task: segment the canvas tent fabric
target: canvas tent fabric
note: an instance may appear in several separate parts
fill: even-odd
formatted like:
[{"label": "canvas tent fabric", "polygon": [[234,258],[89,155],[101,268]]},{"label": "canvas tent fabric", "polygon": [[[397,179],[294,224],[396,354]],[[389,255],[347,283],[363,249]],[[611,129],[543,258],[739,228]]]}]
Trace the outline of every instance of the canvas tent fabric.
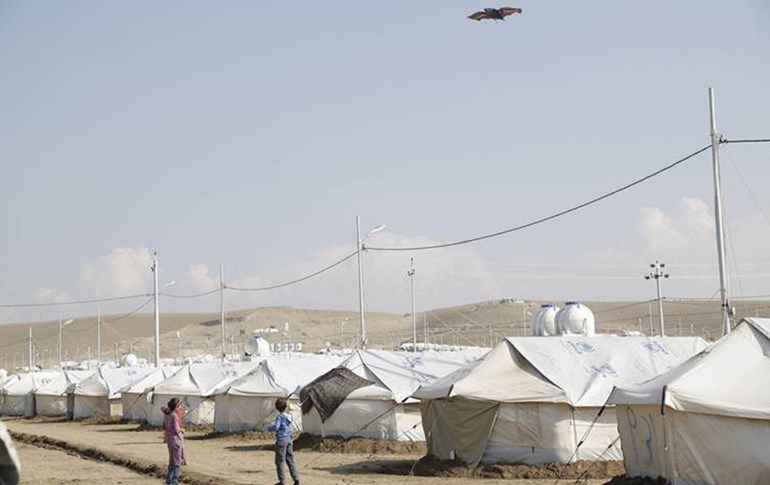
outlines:
[{"label": "canvas tent fabric", "polygon": [[[74,392],[74,387],[79,383],[93,374],[96,371],[80,370],[63,370],[56,375],[51,381],[43,385],[35,391],[35,410],[37,415],[48,416],[64,416],[68,413],[68,392]],[[69,409],[71,414],[74,409]]]},{"label": "canvas tent fabric", "polygon": [[373,385],[373,382],[357,375],[345,367],[339,367],[329,371],[311,382],[301,390],[300,397],[302,413],[306,414],[314,408],[322,421],[326,421],[344,401],[351,392],[366,386]]},{"label": "canvas tent fabric", "polygon": [[743,320],[727,335],[708,348],[669,372],[637,385],[617,386],[607,401],[617,407],[618,423],[627,475],[632,476],[663,477],[675,485],[770,483],[770,399],[770,387],[766,384],[770,372],[770,319],[749,318]]},{"label": "canvas tent fabric", "polygon": [[19,483],[21,467],[17,452],[5,425],[0,421],[0,484],[6,485],[14,485]]},{"label": "canvas tent fabric", "polygon": [[127,420],[133,420],[146,421],[148,417],[150,407],[147,397],[146,391],[152,388],[170,377],[180,369],[180,366],[164,366],[154,369],[141,379],[121,390],[121,399],[123,418]]},{"label": "canvas tent fabric", "polygon": [[340,365],[373,384],[353,390],[332,414],[323,420],[315,407],[303,416],[303,430],[311,434],[322,436],[362,437],[409,441],[423,441],[424,437],[420,424],[419,403],[409,397],[419,386],[437,379],[443,375],[459,368],[485,353],[487,349],[479,349],[471,352],[413,353],[361,350],[356,351]]},{"label": "canvas tent fabric", "polygon": [[100,416],[121,415],[120,404],[120,393],[122,389],[127,387],[151,372],[153,368],[131,367],[110,368],[104,366],[76,385],[74,391],[74,419],[82,419],[94,416]]},{"label": "canvas tent fabric", "polygon": [[263,429],[267,421],[273,419],[275,415],[274,403],[277,397],[289,397],[289,411],[293,417],[293,423],[301,432],[302,422],[298,398],[299,390],[318,376],[339,364],[342,358],[335,356],[314,356],[301,358],[285,358],[273,357],[262,360],[255,369],[232,382],[224,392],[215,396],[214,430],[220,432],[236,432],[248,430]]},{"label": "canvas tent fabric", "polygon": [[0,414],[8,416],[20,416],[31,417],[35,415],[35,397],[34,393],[37,389],[53,380],[57,376],[57,372],[44,371],[19,374],[17,378],[9,381],[0,389]]},{"label": "canvas tent fabric", "polygon": [[177,397],[183,403],[186,410],[184,420],[188,424],[213,424],[215,413],[215,401],[213,396],[224,391],[231,382],[251,371],[257,366],[259,362],[213,362],[187,364],[171,376],[152,388],[147,390],[147,399],[149,403],[148,423],[160,426],[163,420],[161,409],[173,397]]},{"label": "canvas tent fabric", "polygon": [[[441,459],[457,458],[473,466],[482,461],[527,463],[566,462],[572,460],[620,459],[620,452],[606,447],[618,437],[614,409],[606,409],[598,418],[599,412],[615,384],[637,382],[665,372],[705,347],[705,342],[698,338],[652,338],[597,336],[593,337],[529,337],[507,338],[484,358],[416,391],[414,397],[421,399],[422,420],[429,453]],[[577,443],[585,440],[576,454]]]}]

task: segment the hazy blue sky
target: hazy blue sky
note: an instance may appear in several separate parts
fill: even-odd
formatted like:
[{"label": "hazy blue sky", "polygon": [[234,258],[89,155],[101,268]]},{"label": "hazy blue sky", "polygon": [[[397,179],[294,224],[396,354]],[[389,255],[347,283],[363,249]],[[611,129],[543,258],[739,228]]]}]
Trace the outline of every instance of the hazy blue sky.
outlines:
[{"label": "hazy blue sky", "polygon": [[[117,296],[151,291],[148,247],[160,251],[161,280],[178,282],[169,292],[189,294],[212,288],[221,263],[230,285],[254,287],[288,281],[332,263],[355,248],[355,215],[361,215],[363,229],[386,223],[372,245],[396,246],[457,240],[505,229],[574,205],[649,173],[709,143],[707,87],[716,88],[718,127],[729,138],[770,137],[770,5],[766,0],[649,2],[521,0],[524,13],[505,22],[473,22],[465,16],[491,3],[448,1],[365,3],[358,2],[20,1],[0,2],[0,153],[3,175],[0,181],[0,303],[10,304]],[[654,286],[640,278],[656,257],[668,262],[672,275],[664,290],[671,297],[712,297],[717,289],[710,156],[707,152],[687,164],[598,205],[532,229],[461,248],[415,253],[366,253],[367,309],[407,313],[410,289],[404,273],[415,256],[418,309],[500,298],[648,299],[654,296]],[[770,294],[770,146],[734,146],[722,150],[733,294]],[[231,307],[278,305],[352,309],[357,307],[355,259],[320,278],[279,291],[230,294]],[[3,322],[95,313],[95,305],[62,308],[0,309]],[[198,299],[163,299],[167,310],[218,310],[216,296]],[[142,301],[103,305],[103,312],[127,311]]]}]

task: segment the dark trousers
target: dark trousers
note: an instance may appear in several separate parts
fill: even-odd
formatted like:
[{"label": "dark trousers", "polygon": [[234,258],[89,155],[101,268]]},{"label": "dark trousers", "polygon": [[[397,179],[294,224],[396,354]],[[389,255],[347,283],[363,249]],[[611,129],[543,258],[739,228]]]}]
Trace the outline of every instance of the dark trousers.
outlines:
[{"label": "dark trousers", "polygon": [[275,449],[275,461],[278,480],[280,484],[285,484],[284,461],[288,467],[291,477],[295,482],[299,482],[299,477],[296,465],[294,460],[293,443],[290,439],[276,442]]}]

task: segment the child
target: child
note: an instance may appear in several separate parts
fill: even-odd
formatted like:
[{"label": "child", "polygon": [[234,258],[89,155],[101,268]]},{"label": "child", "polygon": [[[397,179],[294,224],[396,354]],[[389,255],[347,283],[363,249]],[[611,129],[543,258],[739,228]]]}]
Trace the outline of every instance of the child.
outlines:
[{"label": "child", "polygon": [[168,402],[167,406],[162,409],[164,415],[162,427],[164,432],[164,440],[167,444],[169,455],[169,461],[168,470],[165,483],[169,485],[179,485],[180,467],[186,464],[183,435],[184,431],[180,425],[180,420],[177,411],[181,406],[178,399],[175,397]]},{"label": "child", "polygon": [[288,465],[289,471],[295,485],[300,485],[299,477],[296,465],[294,461],[292,436],[292,419],[290,414],[286,413],[287,403],[287,398],[278,398],[275,403],[275,407],[278,413],[273,423],[268,426],[268,431],[274,431],[276,436],[275,453],[275,460],[278,482],[276,485],[284,485],[284,462]]}]

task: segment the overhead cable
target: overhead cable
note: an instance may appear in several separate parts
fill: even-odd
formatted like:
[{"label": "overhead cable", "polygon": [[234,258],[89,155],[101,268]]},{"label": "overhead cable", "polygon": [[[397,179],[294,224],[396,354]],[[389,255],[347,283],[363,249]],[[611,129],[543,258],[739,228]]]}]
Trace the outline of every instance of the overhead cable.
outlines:
[{"label": "overhead cable", "polygon": [[225,289],[237,291],[262,291],[275,289],[292,285],[312,278],[332,269],[357,255],[358,251],[354,251],[345,257],[326,267],[313,273],[297,279],[287,282],[270,286],[250,288],[237,287],[226,285]]},{"label": "overhead cable", "polygon": [[735,140],[723,139],[720,143],[724,144],[747,143],[770,143],[770,139],[745,139]]},{"label": "overhead cable", "polygon": [[12,308],[35,307],[42,307],[61,306],[81,304],[100,303],[106,302],[119,301],[151,296],[148,292],[144,294],[139,294],[124,296],[106,298],[83,300],[73,300],[62,302],[35,303],[15,304],[0,304],[0,308]]},{"label": "overhead cable", "polygon": [[652,173],[607,193],[583,203],[553,214],[518,226],[493,233],[476,237],[453,242],[431,245],[407,247],[364,247],[363,249],[374,251],[416,251],[434,249],[456,246],[472,243],[496,237],[518,231],[541,224],[587,207],[596,203],[642,183],[675,167],[711,148],[710,144]]}]

